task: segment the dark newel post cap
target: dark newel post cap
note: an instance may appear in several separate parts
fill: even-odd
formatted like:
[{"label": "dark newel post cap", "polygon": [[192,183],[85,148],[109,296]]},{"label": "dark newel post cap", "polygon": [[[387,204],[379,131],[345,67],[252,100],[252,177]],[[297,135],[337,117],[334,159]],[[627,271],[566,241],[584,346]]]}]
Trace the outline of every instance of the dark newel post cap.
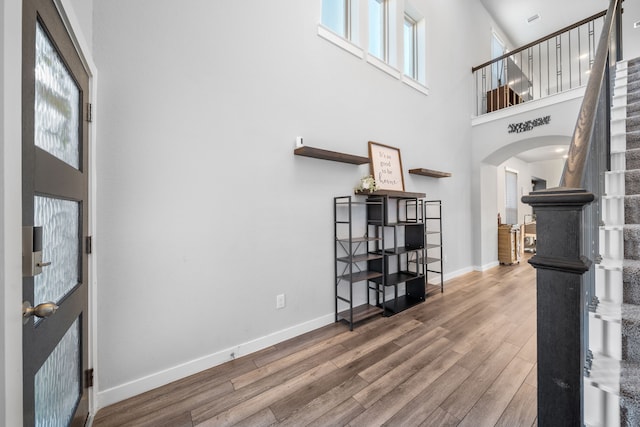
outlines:
[{"label": "dark newel post cap", "polygon": [[534,207],[551,207],[555,206],[559,207],[576,206],[583,206],[592,202],[595,198],[594,194],[584,189],[578,188],[555,187],[557,188],[552,188],[533,192],[521,198],[522,202],[530,205]]}]

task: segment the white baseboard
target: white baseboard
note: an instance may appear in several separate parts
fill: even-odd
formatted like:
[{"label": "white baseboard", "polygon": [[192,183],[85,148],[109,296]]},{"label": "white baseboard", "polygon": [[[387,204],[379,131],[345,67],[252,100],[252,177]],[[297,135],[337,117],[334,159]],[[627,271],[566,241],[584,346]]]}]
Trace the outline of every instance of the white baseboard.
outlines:
[{"label": "white baseboard", "polygon": [[478,271],[483,272],[487,270],[500,265],[499,261],[496,260],[496,261],[491,262],[482,266],[474,266],[473,269],[474,271]]},{"label": "white baseboard", "polygon": [[[335,319],[334,314],[332,313],[320,317],[229,348],[224,349],[217,352],[155,373],[105,390],[97,391],[95,411],[115,403],[148,391],[232,360],[230,356],[233,353],[235,358],[244,356],[327,325],[333,323]],[[477,268],[468,267],[446,273],[443,278],[446,281],[470,272]]]},{"label": "white baseboard", "polygon": [[471,272],[475,269],[470,266],[451,272],[446,272],[444,275],[444,279],[445,283],[447,281],[463,275]]},{"label": "white baseboard", "polygon": [[170,368],[99,392],[97,394],[95,410],[102,408],[153,389],[232,360],[230,356],[233,352],[235,358],[255,352],[294,337],[330,324],[336,320],[332,313],[270,334],[217,352]]}]

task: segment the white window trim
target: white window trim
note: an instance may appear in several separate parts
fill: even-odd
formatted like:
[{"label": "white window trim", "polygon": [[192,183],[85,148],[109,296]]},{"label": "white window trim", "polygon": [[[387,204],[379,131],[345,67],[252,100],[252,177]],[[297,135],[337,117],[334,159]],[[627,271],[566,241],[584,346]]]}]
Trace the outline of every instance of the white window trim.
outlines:
[{"label": "white window trim", "polygon": [[[403,19],[403,32],[405,31],[407,22],[410,24],[412,41],[411,60],[412,67],[413,69],[410,75],[405,73],[404,76],[407,76],[417,81],[416,77],[419,76],[419,44],[418,23],[406,10]],[[406,66],[407,59],[403,54],[403,72]],[[403,46],[403,52],[407,53],[406,52],[406,46]],[[403,33],[403,35],[403,41],[405,38]]]},{"label": "white window trim", "polygon": [[402,72],[396,68],[372,54],[367,54],[367,62],[377,68],[391,76],[397,79],[401,79]]},{"label": "white window trim", "polygon": [[[422,13],[412,5],[409,1],[404,1],[404,12],[402,16],[403,27],[404,25],[404,16],[406,15],[415,22],[416,38],[415,42],[417,74],[416,78],[404,75],[404,58],[402,58],[403,82],[415,89],[427,95],[429,94],[429,87],[427,83],[427,45],[426,32],[427,24],[426,19]],[[404,31],[404,27],[401,29]]]},{"label": "white window trim", "polygon": [[[505,167],[505,178],[504,176],[505,184],[505,198],[504,202],[505,214],[504,221],[510,224],[513,222],[508,222],[509,218],[508,211],[511,210],[513,211],[515,209],[515,222],[512,224],[518,224],[519,205],[518,188],[520,180],[520,175],[518,171],[509,167]],[[515,175],[515,208],[510,208],[507,205],[510,199],[509,194],[509,188],[507,180],[508,174]]]},{"label": "white window trim", "polygon": [[[351,39],[348,39],[330,29],[321,23],[318,23],[318,36],[361,59],[365,59],[367,63],[411,88],[428,97],[430,90],[426,83],[426,20],[417,10],[406,3],[399,0],[388,0],[388,18],[389,22],[388,47],[388,57],[385,61],[368,52],[368,42],[366,34],[368,34],[368,2],[364,0],[350,0]],[[418,80],[404,74],[404,64],[402,56],[401,44],[405,12],[416,21],[418,33]],[[359,45],[361,34],[364,39],[365,49]],[[403,67],[397,66],[399,62]],[[404,4],[405,8],[400,7]]]},{"label": "white window trim", "polygon": [[323,25],[318,23],[318,35],[328,41],[359,58],[364,59],[364,53],[363,49],[355,44],[351,41],[342,37]]},{"label": "white window trim", "polygon": [[406,75],[403,75],[402,78],[403,83],[404,83],[410,87],[426,95],[429,95],[429,88],[421,83],[421,82],[414,79]]}]

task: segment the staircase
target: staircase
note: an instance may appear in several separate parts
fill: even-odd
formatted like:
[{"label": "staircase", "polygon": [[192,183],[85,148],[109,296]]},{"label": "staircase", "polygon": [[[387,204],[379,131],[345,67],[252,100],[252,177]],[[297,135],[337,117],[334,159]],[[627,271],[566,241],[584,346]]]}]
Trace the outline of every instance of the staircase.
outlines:
[{"label": "staircase", "polygon": [[626,162],[624,204],[624,258],[622,272],[623,285],[622,324],[622,361],[620,367],[620,420],[622,426],[640,426],[640,58],[627,63],[626,150],[625,158]]},{"label": "staircase", "polygon": [[611,171],[605,174],[605,195],[601,199],[602,224],[600,228],[600,252],[602,259],[596,267],[596,294],[600,300],[591,305],[589,316],[589,347],[593,354],[591,369],[584,378],[584,408],[585,424],[590,427],[623,427],[640,426],[640,59],[618,62],[615,80],[613,102],[611,113]]}]

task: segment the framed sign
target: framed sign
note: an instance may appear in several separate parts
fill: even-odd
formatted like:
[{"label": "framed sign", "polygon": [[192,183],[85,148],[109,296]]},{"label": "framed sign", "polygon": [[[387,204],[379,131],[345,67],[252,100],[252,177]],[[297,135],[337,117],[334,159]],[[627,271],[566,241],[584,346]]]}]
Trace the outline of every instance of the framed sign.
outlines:
[{"label": "framed sign", "polygon": [[369,141],[369,148],[370,170],[377,184],[378,189],[392,190],[399,191],[404,191],[404,183],[400,149],[375,142]]}]

